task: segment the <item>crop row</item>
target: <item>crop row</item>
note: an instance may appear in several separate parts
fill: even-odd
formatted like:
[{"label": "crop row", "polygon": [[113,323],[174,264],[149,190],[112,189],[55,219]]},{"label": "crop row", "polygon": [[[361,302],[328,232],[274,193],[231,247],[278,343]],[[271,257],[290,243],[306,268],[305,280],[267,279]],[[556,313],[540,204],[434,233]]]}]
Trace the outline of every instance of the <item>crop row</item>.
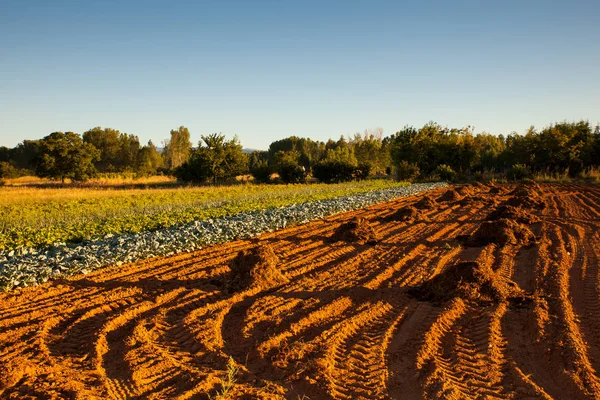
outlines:
[{"label": "crop row", "polygon": [[8,251],[24,247],[42,248],[57,243],[78,242],[99,239],[108,234],[121,234],[155,230],[200,220],[208,220],[250,211],[274,207],[280,207],[302,202],[319,200],[399,186],[404,184],[385,180],[372,180],[333,185],[318,184],[304,185],[238,185],[218,187],[199,187],[167,189],[131,190],[49,189],[20,189],[4,188],[0,190],[0,250]]},{"label": "crop row", "polygon": [[444,186],[444,183],[431,183],[396,187],[334,198],[301,203],[282,207],[241,212],[234,215],[151,231],[118,235],[107,235],[104,239],[77,244],[68,244],[56,245],[43,250],[24,248],[0,254],[0,289],[7,290],[17,287],[23,287],[42,283],[53,277],[70,276],[81,273],[86,274],[93,270],[110,265],[117,265],[151,257],[172,255],[176,253],[194,251],[206,246],[241,238],[246,238],[289,226],[304,223],[336,213],[358,209],[374,204]]}]

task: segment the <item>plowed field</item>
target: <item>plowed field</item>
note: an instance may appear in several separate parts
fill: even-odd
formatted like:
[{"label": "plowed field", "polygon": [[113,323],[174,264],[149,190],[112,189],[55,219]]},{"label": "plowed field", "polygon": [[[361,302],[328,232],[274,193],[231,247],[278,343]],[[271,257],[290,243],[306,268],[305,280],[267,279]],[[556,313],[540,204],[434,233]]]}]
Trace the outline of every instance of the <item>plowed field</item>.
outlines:
[{"label": "plowed field", "polygon": [[[101,270],[81,278],[53,282],[0,295],[0,397],[12,398],[214,398],[226,390],[224,398],[353,399],[487,398],[600,399],[600,187],[580,185],[529,185],[513,186],[465,186],[402,199],[247,240],[238,241],[187,254]],[[367,227],[368,240],[339,233],[340,225],[352,220]],[[393,218],[397,210],[412,204],[418,207]],[[228,380],[228,365],[237,369]],[[426,195],[435,201],[421,201]]]}]

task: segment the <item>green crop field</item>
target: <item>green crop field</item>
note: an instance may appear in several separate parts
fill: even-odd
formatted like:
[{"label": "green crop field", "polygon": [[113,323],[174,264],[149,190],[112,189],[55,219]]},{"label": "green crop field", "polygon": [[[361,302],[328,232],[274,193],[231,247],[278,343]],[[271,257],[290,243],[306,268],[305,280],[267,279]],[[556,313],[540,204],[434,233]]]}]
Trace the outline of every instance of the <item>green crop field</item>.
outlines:
[{"label": "green crop field", "polygon": [[0,250],[9,250],[21,247],[43,247],[56,242],[74,242],[102,237],[106,235],[153,230],[193,221],[222,217],[240,212],[284,206],[296,203],[325,199],[405,185],[387,180],[370,180],[366,181],[330,185],[324,184],[292,185],[258,185],[252,184],[216,187],[187,187],[163,189],[142,189],[120,190],[67,188],[53,189],[0,187]]}]

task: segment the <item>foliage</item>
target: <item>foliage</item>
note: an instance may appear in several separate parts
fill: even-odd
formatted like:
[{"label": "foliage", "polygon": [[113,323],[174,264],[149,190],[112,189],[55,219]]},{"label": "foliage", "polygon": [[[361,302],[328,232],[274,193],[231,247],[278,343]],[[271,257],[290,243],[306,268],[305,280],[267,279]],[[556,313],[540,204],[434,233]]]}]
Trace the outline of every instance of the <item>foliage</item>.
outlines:
[{"label": "foliage", "polygon": [[0,249],[13,249],[19,247],[41,247],[57,242],[70,242],[86,239],[100,238],[107,234],[148,231],[199,220],[212,219],[241,212],[286,206],[293,204],[373,191],[404,185],[384,180],[368,180],[334,185],[317,184],[305,185],[240,185],[216,187],[191,187],[171,189],[158,188],[148,189],[115,190],[70,188],[66,189],[47,189],[8,187],[0,188]]},{"label": "foliage", "polygon": [[24,169],[20,169],[15,167],[12,163],[5,161],[0,161],[0,179],[13,179],[28,175],[28,171]]},{"label": "foliage", "polygon": [[449,166],[444,164],[440,164],[442,165],[437,166],[434,172],[435,175],[439,176],[439,178],[443,181],[450,181],[454,180],[456,176],[456,172]]},{"label": "foliage", "polygon": [[280,178],[285,183],[302,183],[306,181],[306,167],[300,164],[301,154],[296,151],[278,151],[273,158],[273,166]]},{"label": "foliage", "polygon": [[531,173],[530,169],[527,165],[521,164],[514,164],[507,172],[507,178],[510,180],[520,180],[527,179],[531,177]]},{"label": "foliage", "polygon": [[135,168],[140,147],[139,139],[135,136],[122,133],[117,130],[110,128],[95,127],[83,133],[82,137],[84,143],[88,143],[94,146],[99,152],[99,156],[97,160],[94,164],[97,170],[101,172],[116,172],[131,171]]},{"label": "foliage", "polygon": [[419,167],[415,164],[410,163],[405,160],[399,162],[396,168],[396,176],[397,180],[402,181],[413,181],[420,176],[420,171]]},{"label": "foliage", "polygon": [[164,155],[166,166],[172,170],[185,163],[190,154],[191,150],[190,132],[187,127],[181,126],[177,129],[170,131],[170,139],[164,141]]},{"label": "foliage", "polygon": [[36,170],[37,176],[59,179],[63,182],[67,178],[79,181],[84,181],[95,175],[96,171],[93,162],[98,158],[99,154],[98,150],[91,144],[83,142],[80,136],[72,132],[63,133],[61,132],[55,132],[40,140],[38,145],[39,157]]},{"label": "foliage", "polygon": [[215,397],[209,396],[209,399],[220,400],[225,400],[231,398],[231,392],[236,382],[236,376],[239,371],[239,368],[236,364],[232,357],[229,358],[227,365],[227,375],[225,379],[221,379],[221,390],[217,393]]},{"label": "foliage", "polygon": [[261,160],[253,164],[255,165],[250,168],[250,172],[256,182],[261,183],[270,183],[270,178],[273,172],[271,168],[266,160]]},{"label": "foliage", "polygon": [[225,141],[225,136],[221,134],[213,134],[201,137],[204,143],[200,142],[198,148],[193,151],[189,159],[177,168],[174,172],[176,177],[183,182],[205,182],[209,180],[215,183],[219,180],[227,178],[234,177],[247,171],[248,160],[247,155],[243,153],[241,145],[236,137],[229,141]]},{"label": "foliage", "polygon": [[356,171],[356,167],[348,161],[332,159],[325,159],[316,164],[313,169],[313,176],[323,183],[335,183],[351,181],[354,177]]},{"label": "foliage", "polygon": [[360,162],[356,168],[355,167],[355,171],[354,175],[357,180],[363,180],[367,178],[370,174],[372,169],[372,165],[370,163],[366,162]]},{"label": "foliage", "polygon": [[281,152],[286,153],[291,153],[296,154],[296,162],[302,166],[306,172],[311,171],[313,164],[320,160],[325,150],[325,144],[308,138],[302,138],[295,136],[290,137],[275,141],[270,144],[268,152],[268,159],[271,165],[277,164],[277,153]]},{"label": "foliage", "polygon": [[139,176],[150,176],[156,174],[157,171],[164,166],[163,159],[162,155],[158,152],[156,146],[150,140],[147,145],[140,148],[137,157],[135,170]]}]

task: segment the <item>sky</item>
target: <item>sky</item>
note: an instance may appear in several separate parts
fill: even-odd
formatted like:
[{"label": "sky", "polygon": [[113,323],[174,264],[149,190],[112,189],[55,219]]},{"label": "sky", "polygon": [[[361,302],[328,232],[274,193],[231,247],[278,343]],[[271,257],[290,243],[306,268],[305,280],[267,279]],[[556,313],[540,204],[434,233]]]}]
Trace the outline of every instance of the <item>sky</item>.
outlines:
[{"label": "sky", "polygon": [[245,148],[266,149],[272,141],[293,135],[323,140],[382,126],[387,136],[410,124],[419,127],[431,120],[448,127],[474,126],[477,132],[503,133],[523,132],[532,125],[540,128],[554,122],[588,119],[594,126],[600,118],[600,1],[411,1],[215,0],[173,1],[139,0],[68,1],[0,0],[0,145],[12,147],[25,139],[39,139],[55,131],[83,132],[98,125],[137,135],[143,144],[151,139],[157,145],[169,137],[169,131],[181,125],[188,127],[194,144],[205,134],[220,132],[230,138],[237,135]]}]

